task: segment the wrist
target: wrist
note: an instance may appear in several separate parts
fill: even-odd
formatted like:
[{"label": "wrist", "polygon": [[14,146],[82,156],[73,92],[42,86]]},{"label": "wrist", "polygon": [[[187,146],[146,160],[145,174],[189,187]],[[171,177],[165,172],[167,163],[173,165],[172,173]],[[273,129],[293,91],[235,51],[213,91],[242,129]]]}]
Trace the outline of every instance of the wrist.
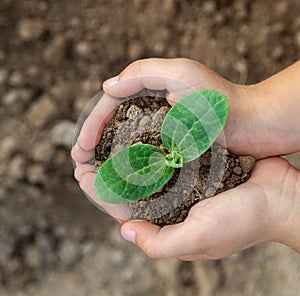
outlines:
[{"label": "wrist", "polygon": [[225,134],[227,142],[227,147],[232,151],[241,154],[252,155],[259,159],[273,156],[284,155],[300,151],[300,135],[299,114],[300,110],[299,103],[299,98],[293,94],[290,95],[289,91],[286,86],[282,86],[284,83],[279,84],[277,77],[272,77],[262,82],[254,85],[246,86],[234,85],[230,100],[231,111],[227,127],[225,129]]},{"label": "wrist", "polygon": [[275,240],[276,241],[287,245],[299,253],[300,253],[300,171],[291,166],[287,176],[286,181],[289,177],[290,181],[286,182],[289,189],[289,193],[288,191],[283,198],[285,198],[284,202],[286,206],[284,207],[288,210],[286,215],[281,215],[281,218],[279,217],[278,221],[281,221],[278,226],[279,231],[278,236]]},{"label": "wrist", "polygon": [[284,155],[300,151],[300,130],[299,119],[300,107],[299,103],[300,99],[300,87],[299,83],[300,67],[300,62],[298,62],[284,70],[257,84],[252,86],[255,89],[257,101],[257,105],[262,112],[258,112],[263,116],[263,129],[266,141],[265,145],[268,152],[267,156]]},{"label": "wrist", "polygon": [[295,195],[293,199],[293,208],[290,216],[287,221],[286,225],[285,234],[284,232],[282,243],[283,243],[289,246],[299,253],[300,253],[300,171],[298,171],[297,174],[297,183],[296,183],[294,191]]},{"label": "wrist", "polygon": [[231,93],[228,96],[230,104],[230,114],[228,122],[224,130],[226,139],[227,148],[231,151],[241,155],[251,155],[260,158],[264,157],[264,152],[261,151],[261,146],[259,142],[264,140],[263,123],[266,119],[259,102],[261,101],[260,95],[257,89],[256,85],[246,86],[233,84]]}]

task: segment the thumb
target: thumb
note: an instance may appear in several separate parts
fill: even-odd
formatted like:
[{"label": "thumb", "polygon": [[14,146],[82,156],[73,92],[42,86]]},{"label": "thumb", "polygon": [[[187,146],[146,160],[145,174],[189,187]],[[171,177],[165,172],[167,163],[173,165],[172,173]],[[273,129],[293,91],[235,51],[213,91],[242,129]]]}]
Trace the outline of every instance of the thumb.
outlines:
[{"label": "thumb", "polygon": [[121,228],[121,234],[124,239],[134,243],[138,246],[150,257],[154,259],[158,259],[176,257],[191,254],[195,252],[193,243],[189,242],[192,237],[188,235],[191,230],[192,225],[189,225],[189,231],[188,232],[184,223],[167,226],[162,228],[156,225],[150,223],[146,221],[137,221],[129,221],[124,223]]}]

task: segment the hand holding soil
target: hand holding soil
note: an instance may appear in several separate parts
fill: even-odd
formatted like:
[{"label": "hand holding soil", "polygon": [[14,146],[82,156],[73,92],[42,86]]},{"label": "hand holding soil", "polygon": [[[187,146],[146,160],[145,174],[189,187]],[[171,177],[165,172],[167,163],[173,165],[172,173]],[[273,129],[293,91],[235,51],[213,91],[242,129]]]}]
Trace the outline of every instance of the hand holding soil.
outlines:
[{"label": "hand holding soil", "polygon": [[[240,155],[253,155],[258,159],[269,156],[282,155],[300,150],[299,107],[299,86],[296,81],[300,71],[298,63],[291,68],[255,86],[241,86],[232,84],[198,63],[184,59],[167,60],[149,59],[131,64],[117,77],[104,83],[105,95],[87,119],[78,138],[77,144],[71,152],[77,163],[75,175],[83,190],[93,198],[93,194],[89,188],[93,188],[94,176],[94,166],[85,163],[93,157],[94,149],[100,138],[104,127],[114,115],[113,111],[116,105],[116,97],[128,97],[144,88],[162,90],[167,89],[167,99],[171,104],[194,89],[215,89],[227,95],[230,101],[231,111],[228,122],[225,128],[226,148]],[[201,201],[192,208],[186,220],[182,223],[161,228],[148,222],[130,221],[122,224],[122,235],[127,239],[136,243],[150,256],[154,258],[177,257],[187,260],[221,258],[263,241],[278,241],[289,245],[299,251],[299,218],[300,191],[299,186],[299,172],[282,159],[276,157],[266,160],[259,160],[251,175],[249,181],[233,189],[215,196],[208,201]],[[286,85],[281,80],[290,82]]]}]

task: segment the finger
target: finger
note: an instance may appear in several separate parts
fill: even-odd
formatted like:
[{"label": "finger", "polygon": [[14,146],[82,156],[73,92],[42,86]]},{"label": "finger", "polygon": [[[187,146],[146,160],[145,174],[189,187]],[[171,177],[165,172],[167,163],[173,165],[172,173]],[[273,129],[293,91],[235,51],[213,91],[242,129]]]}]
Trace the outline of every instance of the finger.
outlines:
[{"label": "finger", "polygon": [[94,149],[90,150],[85,150],[80,147],[78,141],[73,147],[71,151],[71,155],[72,159],[76,161],[76,162],[83,163],[87,162],[92,159],[93,159],[95,155],[95,151]]},{"label": "finger", "polygon": [[95,167],[93,165],[87,164],[82,164],[78,163],[75,169],[74,174],[75,179],[80,182],[83,175],[87,173],[95,173]]},{"label": "finger", "polygon": [[103,130],[108,122],[111,120],[115,113],[115,109],[117,105],[117,100],[113,98],[106,94],[105,93],[85,121],[83,125],[77,140],[78,143],[81,148],[86,151],[89,151],[95,148],[99,141],[101,137]]},{"label": "finger", "polygon": [[124,238],[125,239],[135,243],[150,257],[154,259],[177,257],[195,253],[194,235],[196,230],[194,228],[190,223],[182,223],[161,228],[158,226],[145,221],[130,221],[124,223],[121,228],[121,233]]},{"label": "finger", "polygon": [[129,209],[127,204],[112,204],[101,201],[96,194],[94,188],[94,186],[96,175],[95,173],[91,173],[87,172],[81,176],[81,179],[79,184],[82,190],[85,192],[87,196],[95,205],[99,207],[118,221],[121,221],[128,220],[130,214]]},{"label": "finger", "polygon": [[186,59],[162,59],[152,58],[150,59],[140,60],[131,64],[120,74],[118,78],[104,82],[103,87],[105,92],[114,97],[125,97],[136,93],[144,88],[159,90],[167,89],[170,99],[175,100],[197,89],[215,89],[221,91],[225,86],[220,82],[225,80],[204,66],[194,61]]}]

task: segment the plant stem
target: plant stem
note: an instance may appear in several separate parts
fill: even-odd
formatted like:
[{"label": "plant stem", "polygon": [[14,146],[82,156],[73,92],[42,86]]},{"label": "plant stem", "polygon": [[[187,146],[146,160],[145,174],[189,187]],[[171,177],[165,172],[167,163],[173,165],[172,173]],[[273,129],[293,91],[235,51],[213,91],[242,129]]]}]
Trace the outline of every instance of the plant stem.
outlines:
[{"label": "plant stem", "polygon": [[183,166],[183,159],[182,155],[175,151],[170,152],[172,153],[166,155],[166,162],[167,166],[175,168],[179,168]]}]

